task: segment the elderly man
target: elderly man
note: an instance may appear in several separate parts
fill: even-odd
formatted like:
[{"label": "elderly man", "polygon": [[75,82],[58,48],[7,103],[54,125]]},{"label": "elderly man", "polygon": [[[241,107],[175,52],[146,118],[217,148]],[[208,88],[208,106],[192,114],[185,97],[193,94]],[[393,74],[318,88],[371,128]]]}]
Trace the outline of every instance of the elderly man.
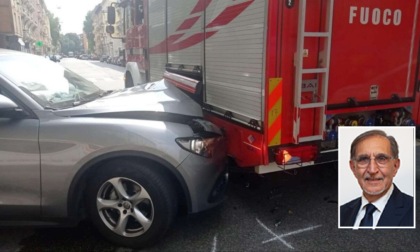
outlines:
[{"label": "elderly man", "polygon": [[359,184],[363,191],[362,196],[341,206],[340,209],[340,226],[343,227],[347,226],[356,228],[363,227],[391,227],[400,226],[413,227],[413,197],[401,192],[393,182],[393,179],[398,171],[400,164],[398,145],[394,137],[388,135],[384,132],[380,130],[370,130],[358,136],[351,144],[351,153],[350,167]]}]

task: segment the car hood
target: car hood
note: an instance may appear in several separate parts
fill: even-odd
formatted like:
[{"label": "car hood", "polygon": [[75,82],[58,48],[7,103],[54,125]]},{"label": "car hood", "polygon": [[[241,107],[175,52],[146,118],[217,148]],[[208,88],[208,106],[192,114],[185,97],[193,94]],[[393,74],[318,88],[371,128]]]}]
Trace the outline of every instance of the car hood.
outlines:
[{"label": "car hood", "polygon": [[201,106],[179,89],[163,80],[144,84],[130,88],[113,92],[108,95],[90,102],[72,108],[54,111],[57,116],[76,117],[96,117],[150,119],[155,119],[164,120],[163,116],[169,116],[174,117],[178,116],[191,117],[202,117],[202,113]]}]

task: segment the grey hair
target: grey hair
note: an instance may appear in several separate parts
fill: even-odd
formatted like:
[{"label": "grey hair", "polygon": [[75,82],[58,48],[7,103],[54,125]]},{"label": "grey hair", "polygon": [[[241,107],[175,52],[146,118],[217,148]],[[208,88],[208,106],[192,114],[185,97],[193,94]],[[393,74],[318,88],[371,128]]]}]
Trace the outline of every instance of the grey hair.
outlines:
[{"label": "grey hair", "polygon": [[387,138],[390,143],[392,156],[397,159],[399,154],[398,144],[393,136],[391,136],[387,135],[384,131],[380,130],[371,130],[361,134],[354,139],[351,145],[351,148],[350,153],[351,159],[355,158],[357,145],[362,141],[372,136],[381,136]]}]

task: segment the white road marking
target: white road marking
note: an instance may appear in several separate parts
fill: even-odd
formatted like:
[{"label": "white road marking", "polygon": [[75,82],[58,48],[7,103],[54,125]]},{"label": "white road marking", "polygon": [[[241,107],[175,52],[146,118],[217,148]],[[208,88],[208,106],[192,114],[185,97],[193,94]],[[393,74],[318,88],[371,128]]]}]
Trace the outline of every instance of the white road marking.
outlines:
[{"label": "white road marking", "polygon": [[[303,229],[298,230],[285,234],[280,235],[280,237],[286,237],[292,235],[301,233],[306,231],[310,231],[322,226],[323,225],[316,225],[318,226],[314,226]],[[276,239],[277,238],[273,238],[262,242],[263,243],[267,243]]]},{"label": "white road marking", "polygon": [[217,235],[215,235],[213,239],[213,243],[212,250],[210,251],[215,252],[217,251]]},{"label": "white road marking", "polygon": [[297,234],[308,231],[310,231],[322,226],[323,225],[319,225],[306,228],[294,231],[284,234],[278,235],[276,234],[270,229],[266,226],[257,218],[257,222],[272,235],[274,236],[274,237],[268,240],[262,242],[262,244],[264,244],[272,241],[277,240],[281,241],[284,245],[291,249],[294,249],[294,247],[283,239],[285,237]]},{"label": "white road marking", "polygon": [[128,248],[118,247],[120,248],[117,248],[116,252],[132,252],[135,250]]},{"label": "white road marking", "polygon": [[289,248],[294,249],[293,246],[292,246],[283,239],[281,238],[283,237],[278,236],[271,230],[266,226],[257,218],[258,219],[256,219],[258,223],[272,235],[277,239],[280,241]]}]

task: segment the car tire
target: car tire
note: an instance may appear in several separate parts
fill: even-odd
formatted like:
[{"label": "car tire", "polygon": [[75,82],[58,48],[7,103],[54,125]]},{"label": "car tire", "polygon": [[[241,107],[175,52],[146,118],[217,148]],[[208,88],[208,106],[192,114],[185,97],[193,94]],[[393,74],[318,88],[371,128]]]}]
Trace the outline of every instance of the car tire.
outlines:
[{"label": "car tire", "polygon": [[119,160],[107,164],[103,169],[99,169],[95,176],[89,181],[87,196],[87,206],[91,220],[102,235],[110,241],[116,244],[127,247],[136,248],[143,248],[151,245],[161,239],[170,226],[177,213],[177,198],[173,187],[169,179],[154,168],[129,160]]},{"label": "car tire", "polygon": [[125,81],[125,87],[128,88],[133,87],[134,85],[133,79],[130,73],[127,72],[126,78]]}]

